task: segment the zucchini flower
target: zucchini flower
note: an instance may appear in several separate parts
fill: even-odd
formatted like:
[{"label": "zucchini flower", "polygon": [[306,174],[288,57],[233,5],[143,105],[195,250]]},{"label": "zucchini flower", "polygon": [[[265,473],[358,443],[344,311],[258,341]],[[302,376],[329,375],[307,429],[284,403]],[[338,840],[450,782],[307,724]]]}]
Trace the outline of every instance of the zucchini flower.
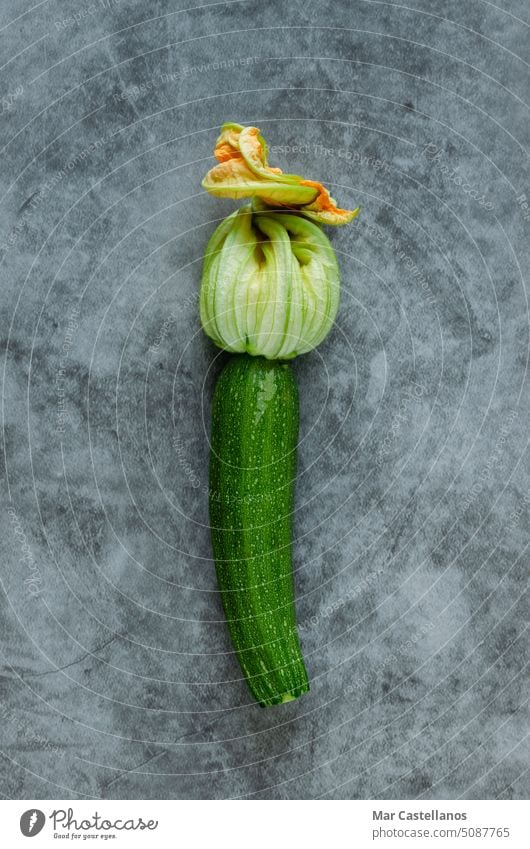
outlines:
[{"label": "zucchini flower", "polygon": [[312,350],[327,336],[335,319],[339,303],[340,282],[338,265],[333,248],[319,225],[324,223],[338,225],[351,221],[359,212],[339,209],[325,188],[319,183],[283,173],[267,164],[267,145],[257,128],[225,123],[217,142],[215,154],[220,163],[206,174],[203,185],[213,195],[234,198],[250,197],[253,201],[225,218],[212,235],[205,255],[200,294],[200,318],[205,333],[220,347],[228,351],[275,359],[289,359]]},{"label": "zucchini flower", "polygon": [[326,337],[334,321],[339,304],[339,271],[334,252],[326,236],[317,225],[298,215],[278,212],[254,213],[249,205],[241,208],[224,220],[211,237],[206,251],[200,295],[200,317],[204,331],[219,347],[232,352],[244,352],[272,359],[288,359],[311,350]]},{"label": "zucchini flower", "polygon": [[322,184],[296,175],[282,173],[281,169],[270,167],[267,161],[268,151],[266,142],[258,129],[254,127],[245,127],[232,123],[224,123],[213,153],[220,163],[208,172],[202,183],[203,187],[212,195],[237,199],[251,197],[260,199],[272,207],[286,207],[299,212],[318,223],[330,225],[342,225],[350,222],[359,213],[359,208],[352,211],[337,208],[336,203]]}]

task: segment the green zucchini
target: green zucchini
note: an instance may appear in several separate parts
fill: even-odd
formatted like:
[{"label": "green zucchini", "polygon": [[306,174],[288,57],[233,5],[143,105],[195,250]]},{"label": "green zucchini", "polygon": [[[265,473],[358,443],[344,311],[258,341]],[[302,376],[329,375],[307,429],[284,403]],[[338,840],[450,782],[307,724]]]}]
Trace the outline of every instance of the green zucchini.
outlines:
[{"label": "green zucchini", "polygon": [[243,354],[231,358],[218,379],[213,399],[209,499],[211,533],[218,583],[233,645],[250,690],[259,705],[267,706],[291,701],[309,690],[308,678],[301,652],[296,628],[292,558],[292,523],[299,419],[297,386],[289,364]]}]

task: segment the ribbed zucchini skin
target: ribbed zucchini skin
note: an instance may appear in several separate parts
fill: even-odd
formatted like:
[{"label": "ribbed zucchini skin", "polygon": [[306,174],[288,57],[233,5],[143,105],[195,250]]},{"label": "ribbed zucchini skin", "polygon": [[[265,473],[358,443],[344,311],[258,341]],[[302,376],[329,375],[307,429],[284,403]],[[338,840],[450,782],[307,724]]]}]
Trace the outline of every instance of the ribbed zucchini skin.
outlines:
[{"label": "ribbed zucchini skin", "polygon": [[236,653],[253,696],[263,707],[289,701],[308,691],[309,685],[296,630],[292,557],[292,520],[299,418],[297,388],[290,366],[285,363],[242,354],[231,358],[218,379],[213,400],[212,418],[209,503],[211,530],[217,577],[229,629]]}]

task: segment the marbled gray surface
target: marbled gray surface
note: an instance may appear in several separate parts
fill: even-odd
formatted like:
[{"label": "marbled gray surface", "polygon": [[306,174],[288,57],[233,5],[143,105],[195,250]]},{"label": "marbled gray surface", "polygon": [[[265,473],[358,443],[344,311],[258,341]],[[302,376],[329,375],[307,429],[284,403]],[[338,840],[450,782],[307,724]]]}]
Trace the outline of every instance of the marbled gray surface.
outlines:
[{"label": "marbled gray surface", "polygon": [[[417,0],[413,7],[371,0],[264,2],[245,0],[191,7],[188,2],[8,2],[2,4],[0,261],[2,266],[4,508],[1,513],[1,794],[6,798],[519,798],[527,796],[524,591],[530,540],[528,264],[529,213],[521,196],[528,191],[528,5],[520,0],[496,3]],[[229,643],[214,579],[207,523],[208,418],[212,386],[224,359],[200,332],[196,304],[202,252],[217,221],[236,206],[208,196],[199,188],[219,126],[225,119],[258,125],[271,143],[273,165],[325,181],[343,207],[363,206],[357,224],[330,234],[342,265],[343,295],[337,326],[319,350],[295,362],[303,409],[296,514],[296,586],[303,647],[312,681],[312,692],[298,702],[266,711],[251,703]]]}]

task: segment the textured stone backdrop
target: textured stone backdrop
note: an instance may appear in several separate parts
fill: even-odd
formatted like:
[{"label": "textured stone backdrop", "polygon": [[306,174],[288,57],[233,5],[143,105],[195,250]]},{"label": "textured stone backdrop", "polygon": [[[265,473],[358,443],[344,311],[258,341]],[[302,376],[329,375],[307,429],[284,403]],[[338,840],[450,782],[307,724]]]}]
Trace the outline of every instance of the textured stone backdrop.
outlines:
[{"label": "textured stone backdrop", "polygon": [[[500,3],[415,0],[414,7],[372,0],[207,3],[169,2],[5,0],[1,19],[0,256],[2,281],[4,505],[1,512],[1,794],[17,798],[518,798],[526,796],[525,586],[530,538],[529,411],[528,207],[527,194],[528,5],[521,0]],[[212,388],[224,358],[200,332],[197,309],[201,259],[209,234],[235,204],[206,196],[199,186],[223,120],[259,125],[271,144],[273,165],[325,181],[343,207],[363,206],[356,224],[330,234],[342,268],[343,292],[337,326],[319,350],[295,362],[303,406],[295,526],[296,603],[313,690],[298,702],[265,712],[251,702],[230,646],[215,583],[207,522],[208,421]]]}]

